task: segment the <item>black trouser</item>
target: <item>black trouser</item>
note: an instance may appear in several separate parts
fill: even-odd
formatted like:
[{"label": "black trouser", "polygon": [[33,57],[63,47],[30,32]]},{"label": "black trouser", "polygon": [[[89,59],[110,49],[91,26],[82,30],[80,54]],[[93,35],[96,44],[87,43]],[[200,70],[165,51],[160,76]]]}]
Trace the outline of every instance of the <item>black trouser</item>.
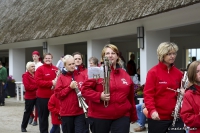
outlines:
[{"label": "black trouser", "polygon": [[89,122],[91,126],[92,130],[92,133],[110,133],[111,130],[111,133],[129,133],[130,129],[130,118],[125,116],[126,117],[122,117],[114,120],[104,119],[93,118],[89,118]]},{"label": "black trouser", "polygon": [[62,118],[62,129],[63,133],[84,133],[86,126],[85,116],[83,113],[82,115],[74,116],[64,116],[60,117]]},{"label": "black trouser", "polygon": [[5,104],[5,92],[4,85],[2,85],[2,81],[0,81],[0,104]]},{"label": "black trouser", "polygon": [[30,116],[31,113],[34,106],[36,102],[36,99],[25,99],[25,108],[23,117],[21,126],[22,128],[26,128],[27,127]]},{"label": "black trouser", "polygon": [[48,119],[49,115],[48,104],[49,98],[37,98],[37,103],[36,103],[38,110],[39,121],[39,125],[40,133],[48,133],[49,122]]},{"label": "black trouser", "polygon": [[[161,120],[157,121],[159,120],[148,119],[148,133],[167,133],[165,132],[170,133],[185,133],[184,126],[184,124],[181,119],[178,119],[178,121],[176,121],[175,126],[176,127],[172,128],[172,120]],[[174,128],[183,129],[181,130],[174,130]]]}]

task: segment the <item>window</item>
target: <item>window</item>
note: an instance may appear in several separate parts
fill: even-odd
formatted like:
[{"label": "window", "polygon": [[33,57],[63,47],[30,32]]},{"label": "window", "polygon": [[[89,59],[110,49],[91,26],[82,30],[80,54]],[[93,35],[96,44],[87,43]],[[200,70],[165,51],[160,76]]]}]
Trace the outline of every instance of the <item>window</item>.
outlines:
[{"label": "window", "polygon": [[192,57],[196,57],[196,60],[200,60],[200,48],[195,48],[191,49],[186,49],[186,68],[188,64],[192,62]]}]

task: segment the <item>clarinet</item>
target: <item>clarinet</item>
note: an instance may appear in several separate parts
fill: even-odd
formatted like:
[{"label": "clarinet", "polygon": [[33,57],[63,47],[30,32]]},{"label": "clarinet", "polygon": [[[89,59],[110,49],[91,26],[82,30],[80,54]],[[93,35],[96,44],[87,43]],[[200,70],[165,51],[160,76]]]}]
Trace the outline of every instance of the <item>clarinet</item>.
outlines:
[{"label": "clarinet", "polygon": [[[179,117],[180,116],[179,113],[181,106],[181,105],[183,98],[183,93],[182,95],[179,88],[177,92],[178,92],[178,95],[177,100],[174,111],[173,110],[172,115],[174,118],[172,124],[173,128],[175,125],[175,123]],[[184,75],[181,82],[181,88],[187,89],[185,88],[187,88],[188,80],[187,73],[185,70]]]},{"label": "clarinet", "polygon": [[[84,98],[82,97],[81,92],[77,87],[74,89],[77,95],[78,100],[79,104],[79,107],[82,108],[85,115],[85,118],[88,118],[87,113],[88,105],[86,103]],[[74,78],[73,74],[72,77],[72,81],[75,81]]]}]

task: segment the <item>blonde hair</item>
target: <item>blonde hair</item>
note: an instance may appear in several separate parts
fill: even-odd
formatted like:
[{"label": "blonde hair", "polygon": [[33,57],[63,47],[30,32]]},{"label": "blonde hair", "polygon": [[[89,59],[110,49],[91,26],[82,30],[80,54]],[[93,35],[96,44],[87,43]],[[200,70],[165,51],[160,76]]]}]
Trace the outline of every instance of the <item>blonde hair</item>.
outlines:
[{"label": "blonde hair", "polygon": [[119,62],[121,62],[121,58],[119,56],[119,51],[117,47],[115,45],[111,44],[106,44],[108,45],[105,45],[102,51],[101,58],[101,62],[103,62],[103,58],[105,57],[105,52],[107,48],[110,48],[111,49],[117,54],[118,58],[116,62],[116,63],[120,65],[121,68],[122,66],[123,65]]},{"label": "blonde hair", "polygon": [[164,57],[168,52],[173,51],[177,52],[178,51],[178,47],[175,43],[171,42],[164,42],[162,43],[158,46],[157,51],[158,60],[161,62],[164,60]]},{"label": "blonde hair", "polygon": [[66,65],[66,63],[69,58],[73,58],[73,59],[75,58],[71,55],[65,55],[63,58],[63,62],[65,67]]},{"label": "blonde hair", "polygon": [[31,65],[34,64],[35,67],[35,63],[30,61],[28,63],[27,61],[26,68],[27,72],[28,71]]},{"label": "blonde hair", "polygon": [[196,79],[197,81],[197,75],[196,77],[197,71],[197,66],[200,65],[200,61],[195,61],[191,63],[188,69],[188,74],[187,72],[188,76],[188,79],[191,84],[197,84]]}]

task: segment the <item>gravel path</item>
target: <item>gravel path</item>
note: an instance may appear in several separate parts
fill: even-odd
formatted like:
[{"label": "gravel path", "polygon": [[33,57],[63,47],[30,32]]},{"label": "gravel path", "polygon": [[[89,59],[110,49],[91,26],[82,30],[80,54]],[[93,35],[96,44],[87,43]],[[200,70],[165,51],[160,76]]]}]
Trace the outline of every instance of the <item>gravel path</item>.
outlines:
[{"label": "gravel path", "polygon": [[[17,101],[16,98],[6,98],[5,101],[5,106],[0,106],[0,133],[21,133],[21,125],[22,119],[24,108],[24,102]],[[37,126],[28,125],[27,129],[28,133],[39,133],[39,128],[38,124]],[[131,132],[133,133],[133,128],[137,126],[136,124],[131,124],[130,131]],[[51,128],[51,124],[50,123],[49,129]],[[139,132],[142,133],[146,133],[146,131],[144,132]]]}]

